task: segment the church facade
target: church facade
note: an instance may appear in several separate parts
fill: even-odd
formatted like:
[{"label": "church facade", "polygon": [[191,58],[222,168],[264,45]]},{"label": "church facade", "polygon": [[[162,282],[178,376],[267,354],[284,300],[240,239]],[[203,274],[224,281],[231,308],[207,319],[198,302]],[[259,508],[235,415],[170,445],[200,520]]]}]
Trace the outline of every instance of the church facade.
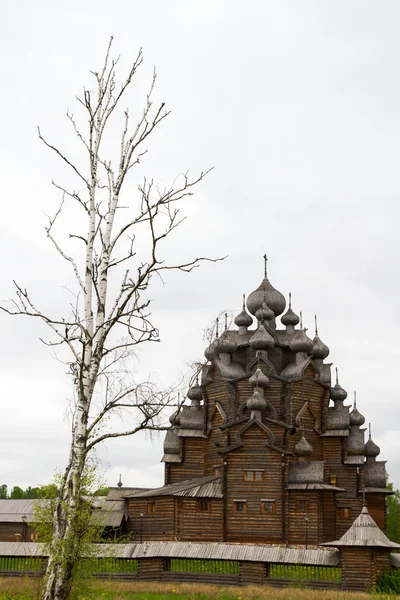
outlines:
[{"label": "church facade", "polygon": [[187,396],[189,403],[171,417],[171,428],[167,431],[164,444],[165,481],[161,488],[140,491],[128,496],[128,526],[137,540],[213,541],[300,545],[314,545],[338,539],[347,531],[361,511],[364,499],[375,522],[384,532],[386,518],[385,499],[387,494],[385,462],[377,460],[380,450],[370,437],[365,443],[365,420],[356,405],[346,405],[347,393],[339,384],[338,375],[331,383],[331,363],[327,362],[329,348],[320,338],[316,327],[314,338],[309,337],[301,321],[283,295],[270,284],[265,266],[264,277],[259,287],[248,296],[246,305],[234,320],[235,326],[218,333],[205,352],[207,362],[198,381],[189,390]]}]

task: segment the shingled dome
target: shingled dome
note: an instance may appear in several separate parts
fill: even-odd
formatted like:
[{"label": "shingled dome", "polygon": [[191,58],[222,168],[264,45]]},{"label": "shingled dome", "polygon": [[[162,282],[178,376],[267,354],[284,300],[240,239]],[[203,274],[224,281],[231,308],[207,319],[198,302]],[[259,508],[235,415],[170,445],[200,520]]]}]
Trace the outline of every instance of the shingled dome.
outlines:
[{"label": "shingled dome", "polygon": [[275,316],[280,315],[285,309],[286,305],[286,301],[283,295],[273,287],[266,276],[265,276],[259,287],[250,294],[247,300],[247,308],[251,314],[256,315],[257,310],[262,307],[263,302],[265,300],[269,308],[274,312]]},{"label": "shingled dome", "polygon": [[259,367],[258,367],[253,375],[250,377],[249,382],[252,387],[255,387],[266,388],[269,383],[269,378],[263,373]]},{"label": "shingled dome", "polygon": [[300,320],[299,316],[295,314],[291,307],[291,293],[289,293],[289,305],[288,309],[285,314],[281,317],[281,321],[283,325],[288,326],[295,326],[299,324]]},{"label": "shingled dome", "polygon": [[249,340],[249,346],[254,350],[266,350],[273,347],[275,345],[275,341],[273,337],[267,331],[262,323],[260,323],[259,327]]},{"label": "shingled dome", "polygon": [[319,359],[324,359],[328,357],[330,351],[328,346],[322,342],[322,341],[317,334],[313,340],[312,355],[314,358]]},{"label": "shingled dome", "polygon": [[247,312],[243,306],[243,310],[235,317],[234,322],[238,327],[249,327],[252,325],[253,319]]},{"label": "shingled dome", "polygon": [[219,353],[224,353],[231,354],[235,352],[237,348],[237,344],[235,340],[231,337],[227,330],[225,331],[218,340],[217,351]]},{"label": "shingled dome", "polygon": [[339,383],[337,383],[334,387],[330,389],[330,398],[334,401],[344,401],[347,397],[347,392],[341,387]]},{"label": "shingled dome", "polygon": [[313,343],[311,339],[306,335],[306,331],[304,329],[300,329],[290,341],[289,344],[289,348],[294,352],[302,352],[307,354],[311,354],[313,347]]},{"label": "shingled dome", "polygon": [[273,319],[275,315],[273,311],[269,308],[265,300],[264,299],[262,306],[257,310],[255,315],[258,320],[263,322],[264,321],[269,321]]},{"label": "shingled dome", "polygon": [[374,443],[372,439],[370,438],[366,443],[364,449],[364,453],[366,457],[375,457],[379,455],[380,453],[380,449],[378,445]]},{"label": "shingled dome", "polygon": [[350,413],[350,425],[353,426],[360,426],[364,424],[365,422],[365,418],[358,410],[356,406],[355,406]]},{"label": "shingled dome", "polygon": [[294,452],[297,456],[302,457],[310,456],[313,452],[313,448],[310,443],[306,440],[303,433],[301,438],[299,442],[294,446]]}]

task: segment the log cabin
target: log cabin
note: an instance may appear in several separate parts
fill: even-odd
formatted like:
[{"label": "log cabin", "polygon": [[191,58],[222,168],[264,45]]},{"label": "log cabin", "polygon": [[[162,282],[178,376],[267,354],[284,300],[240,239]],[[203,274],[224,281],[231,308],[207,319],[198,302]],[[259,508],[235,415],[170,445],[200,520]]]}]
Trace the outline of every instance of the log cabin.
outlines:
[{"label": "log cabin", "polygon": [[224,331],[220,334],[217,326],[215,338],[205,350],[206,362],[197,381],[187,392],[188,403],[170,417],[171,428],[166,433],[163,459],[165,470],[164,486],[125,495],[128,509],[128,527],[137,541],[165,540],[303,545],[315,545],[342,537],[362,510],[364,496],[370,514],[381,530],[385,531],[386,516],[385,497],[391,492],[386,487],[385,461],[377,461],[380,450],[370,436],[365,444],[365,418],[358,410],[355,396],[353,407],[345,403],[348,394],[339,383],[337,369],[335,383],[331,384],[331,363],[327,362],[330,350],[320,337],[315,322],[315,335],[312,340],[291,305],[291,294],[287,307],[285,297],[271,285],[267,273],[267,262],[265,257],[264,277],[261,283],[249,296],[234,321],[235,328],[228,328],[226,318]]}]

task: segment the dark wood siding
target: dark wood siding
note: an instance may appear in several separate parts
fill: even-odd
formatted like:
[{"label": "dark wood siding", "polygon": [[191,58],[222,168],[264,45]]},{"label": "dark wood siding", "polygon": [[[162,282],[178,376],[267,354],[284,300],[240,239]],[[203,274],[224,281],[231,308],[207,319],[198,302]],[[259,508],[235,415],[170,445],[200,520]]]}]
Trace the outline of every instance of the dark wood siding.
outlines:
[{"label": "dark wood siding", "polygon": [[[276,542],[280,540],[282,535],[282,508],[281,455],[277,452],[266,448],[267,434],[256,425],[252,425],[241,437],[245,447],[230,451],[227,455],[226,478],[227,495],[226,497],[227,527],[226,537],[227,541],[246,541],[250,539],[261,542]],[[263,473],[263,481],[245,481],[245,470],[261,469]],[[275,500],[276,504],[274,514],[262,512],[261,499]],[[246,511],[242,513],[234,511],[234,500],[246,500]]]}]

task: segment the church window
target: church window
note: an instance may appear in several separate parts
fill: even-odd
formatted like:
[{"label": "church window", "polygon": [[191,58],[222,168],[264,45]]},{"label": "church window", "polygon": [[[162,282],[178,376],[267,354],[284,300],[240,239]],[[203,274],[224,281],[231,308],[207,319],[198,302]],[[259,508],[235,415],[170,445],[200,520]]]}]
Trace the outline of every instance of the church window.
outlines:
[{"label": "church window", "polygon": [[155,511],[155,503],[153,502],[148,502],[147,505],[147,513],[149,514],[153,514]]},{"label": "church window", "polygon": [[296,510],[301,511],[307,511],[309,508],[309,501],[307,500],[297,500],[296,503]]},{"label": "church window", "polygon": [[247,511],[247,505],[245,500],[236,500],[233,502],[234,512],[242,513],[246,513]]},{"label": "church window", "polygon": [[246,470],[245,473],[245,481],[262,481],[263,477],[263,470]]},{"label": "church window", "polygon": [[210,510],[210,502],[208,499],[204,499],[202,498],[198,500],[198,511],[203,512],[209,512]]},{"label": "church window", "polygon": [[274,514],[276,513],[276,501],[274,500],[261,500],[261,510],[263,513]]},{"label": "church window", "polygon": [[349,507],[342,507],[338,509],[339,511],[339,516],[342,517],[347,518],[351,518],[351,508]]}]

